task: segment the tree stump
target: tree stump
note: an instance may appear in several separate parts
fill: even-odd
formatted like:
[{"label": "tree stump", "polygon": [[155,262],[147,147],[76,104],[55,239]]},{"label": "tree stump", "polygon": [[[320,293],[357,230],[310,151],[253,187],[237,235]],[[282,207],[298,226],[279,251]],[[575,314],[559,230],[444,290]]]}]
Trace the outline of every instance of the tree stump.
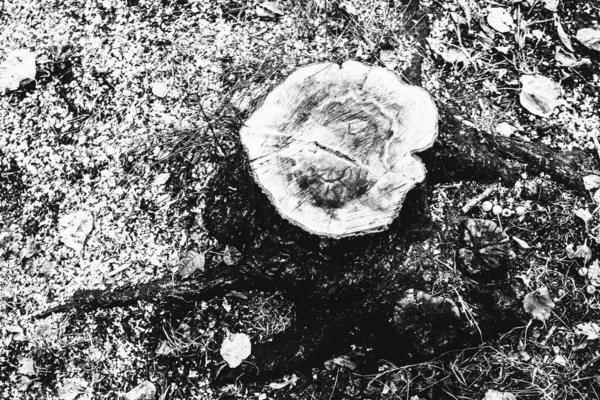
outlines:
[{"label": "tree stump", "polygon": [[283,217],[314,234],[336,238],[384,230],[397,216],[407,192],[424,179],[426,172],[423,163],[412,154],[431,146],[437,135],[437,109],[428,93],[421,88],[402,83],[393,72],[381,67],[366,65],[352,60],[343,64],[323,63],[306,66],[297,70],[267,96],[262,105],[248,120],[240,131],[241,141],[247,151],[253,173],[257,181]]}]

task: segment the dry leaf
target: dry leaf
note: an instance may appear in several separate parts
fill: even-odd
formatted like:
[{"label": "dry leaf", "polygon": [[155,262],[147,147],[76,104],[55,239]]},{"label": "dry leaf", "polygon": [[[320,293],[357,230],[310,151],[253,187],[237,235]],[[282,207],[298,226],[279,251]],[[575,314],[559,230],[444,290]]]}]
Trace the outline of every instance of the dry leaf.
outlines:
[{"label": "dry leaf", "polygon": [[0,95],[10,91],[18,90],[22,82],[29,80],[35,80],[36,72],[35,55],[27,49],[17,49],[8,53],[5,60],[0,66]]},{"label": "dry leaf", "polygon": [[144,381],[123,396],[127,400],[150,400],[155,398],[156,392],[156,386],[152,382],[148,381]]},{"label": "dry leaf", "polygon": [[512,236],[513,240],[523,249],[530,249],[530,247],[527,242],[515,236]]},{"label": "dry leaf", "polygon": [[59,234],[62,242],[68,247],[72,248],[78,253],[82,251],[87,237],[93,228],[93,218],[92,214],[86,211],[77,211],[60,218],[58,222]]},{"label": "dry leaf", "polygon": [[557,12],[558,5],[560,1],[561,0],[543,0],[544,4],[544,8],[552,12]]},{"label": "dry leaf", "polygon": [[567,250],[567,254],[569,258],[583,258],[584,260],[584,265],[585,265],[590,261],[591,261],[592,256],[592,252],[590,248],[585,244],[577,246],[577,249],[573,252],[571,246],[571,251]]},{"label": "dry leaf", "polygon": [[599,188],[600,188],[600,176],[593,174],[591,174],[584,177],[583,178],[584,185],[586,190],[593,190]]},{"label": "dry leaf", "polygon": [[242,256],[242,254],[235,247],[231,246],[226,246],[226,247],[224,251],[223,260],[225,264],[230,266],[235,264],[241,260]]},{"label": "dry leaf", "polygon": [[507,392],[503,392],[492,389],[489,389],[486,393],[484,399],[482,400],[517,400],[516,396],[514,394]]},{"label": "dry leaf", "polygon": [[586,340],[594,340],[600,338],[600,327],[597,323],[591,322],[584,323],[578,324],[574,330],[576,335],[583,335],[587,336]]},{"label": "dry leaf", "polygon": [[256,9],[256,13],[259,18],[271,19],[282,16],[284,15],[284,11],[281,5],[278,2],[268,1],[257,5]]},{"label": "dry leaf", "polygon": [[600,30],[592,28],[585,28],[579,30],[576,35],[576,39],[583,45],[589,49],[594,50],[600,52]]},{"label": "dry leaf", "polygon": [[278,390],[279,390],[284,388],[290,385],[295,386],[298,380],[298,378],[296,374],[292,374],[291,376],[284,376],[284,381],[282,382],[273,382],[268,385],[273,389]]},{"label": "dry leaf", "polygon": [[462,50],[454,49],[447,50],[443,50],[440,42],[436,40],[431,38],[427,38],[427,42],[428,42],[433,52],[449,63],[456,64],[460,63],[463,64],[469,64],[469,55],[464,53]]},{"label": "dry leaf", "polygon": [[395,70],[394,69],[402,64],[402,62],[394,50],[382,50],[380,53],[379,58],[385,67],[391,70]]},{"label": "dry leaf", "polygon": [[512,17],[509,11],[503,8],[490,8],[488,12],[487,18],[487,22],[492,28],[501,33],[505,33],[510,31],[514,26],[514,22]]},{"label": "dry leaf", "polygon": [[250,356],[251,352],[251,344],[249,336],[243,333],[238,333],[234,334],[228,333],[221,346],[220,353],[223,358],[228,364],[230,368],[235,368],[241,364],[243,360]]},{"label": "dry leaf", "polygon": [[593,217],[591,213],[586,209],[578,209],[574,211],[574,215],[579,218],[583,220],[586,225],[588,224],[588,223],[592,218]]},{"label": "dry leaf", "polygon": [[591,285],[595,287],[600,287],[600,264],[599,260],[595,260],[588,268],[587,274],[586,276],[590,284]]},{"label": "dry leaf", "polygon": [[524,303],[524,307],[525,311],[531,314],[533,318],[538,319],[543,322],[548,319],[551,314],[551,310],[554,308],[554,304],[550,298],[548,290],[546,287],[541,287],[535,291],[530,293],[525,296]]},{"label": "dry leaf", "polygon": [[520,102],[523,107],[533,114],[543,117],[547,117],[551,114],[555,107],[562,103],[560,97],[562,91],[560,85],[547,78],[540,75],[525,75],[520,78],[522,85],[520,96]]},{"label": "dry leaf", "polygon": [[35,367],[35,363],[33,359],[26,357],[22,357],[20,356],[18,357],[19,367],[17,372],[22,375],[33,376],[37,375],[36,374]]},{"label": "dry leaf", "polygon": [[573,46],[570,37],[566,32],[563,27],[558,16],[555,16],[555,24],[559,38],[564,46],[571,52],[574,52]]},{"label": "dry leaf", "polygon": [[152,183],[152,186],[161,186],[165,184],[169,179],[171,175],[170,173],[163,173],[157,175]]},{"label": "dry leaf", "polygon": [[472,14],[470,6],[467,0],[458,0],[458,3],[462,9],[465,15],[466,20],[469,27],[472,19]]},{"label": "dry leaf", "polygon": [[186,278],[193,274],[194,272],[199,270],[202,271],[204,270],[205,262],[205,257],[204,253],[200,253],[192,251],[186,253],[181,257],[178,269],[178,273],[182,278]]}]

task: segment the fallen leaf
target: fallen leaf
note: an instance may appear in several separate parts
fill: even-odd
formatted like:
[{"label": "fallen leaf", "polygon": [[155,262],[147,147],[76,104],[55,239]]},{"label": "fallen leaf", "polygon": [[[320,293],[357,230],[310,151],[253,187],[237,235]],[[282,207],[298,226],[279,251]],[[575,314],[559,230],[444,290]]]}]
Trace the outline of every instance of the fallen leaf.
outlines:
[{"label": "fallen leaf", "polygon": [[559,66],[575,68],[583,65],[587,65],[591,64],[590,59],[586,58],[578,59],[575,54],[560,46],[556,46],[555,59]]},{"label": "fallen leaf", "polygon": [[583,45],[589,49],[595,51],[600,52],[600,30],[592,28],[585,28],[579,30],[576,35],[576,39]]},{"label": "fallen leaf", "polygon": [[510,31],[514,26],[514,22],[512,17],[509,11],[503,8],[490,8],[488,11],[487,22],[492,28],[501,33],[505,33]]},{"label": "fallen leaf", "polygon": [[226,246],[226,247],[224,251],[223,260],[225,264],[230,266],[235,264],[241,260],[242,256],[242,254],[235,247],[231,246]]},{"label": "fallen leaf", "polygon": [[586,276],[590,284],[595,287],[600,287],[600,264],[599,260],[596,260],[588,267],[587,276]]},{"label": "fallen leaf", "polygon": [[59,234],[62,242],[68,247],[72,248],[78,253],[82,251],[87,237],[93,228],[93,217],[91,213],[86,211],[77,211],[60,218],[58,222]]},{"label": "fallen leaf", "polygon": [[538,319],[543,322],[548,319],[551,314],[551,310],[554,308],[554,304],[550,298],[548,290],[546,287],[542,287],[526,295],[524,301],[524,307],[525,311],[531,314],[533,318]]},{"label": "fallen leaf", "polygon": [[284,15],[284,11],[281,5],[278,2],[268,1],[260,4],[256,6],[256,13],[259,18],[272,19],[283,16]]},{"label": "fallen leaf", "polygon": [[431,38],[427,38],[427,42],[428,42],[432,51],[443,59],[447,62],[453,64],[469,64],[469,55],[464,53],[462,50],[455,49],[443,50],[440,42],[436,40]]},{"label": "fallen leaf", "polygon": [[600,189],[599,189],[597,190],[596,190],[593,196],[594,201],[598,204],[600,204]]},{"label": "fallen leaf", "polygon": [[592,257],[592,253],[591,249],[586,245],[588,244],[585,244],[577,246],[577,249],[573,252],[571,246],[571,251],[567,250],[567,255],[571,258],[583,258],[584,260],[584,265],[585,265],[590,261]]},{"label": "fallen leaf", "polygon": [[162,340],[159,345],[155,353],[158,356],[167,356],[174,353],[174,350],[169,344],[166,340]]},{"label": "fallen leaf", "polygon": [[186,253],[181,257],[178,269],[178,273],[182,278],[186,278],[193,274],[196,271],[200,270],[200,271],[204,270],[205,261],[205,257],[204,253],[200,253],[192,251]]},{"label": "fallen leaf", "polygon": [[530,247],[527,242],[515,236],[512,236],[513,240],[523,249],[530,249]]},{"label": "fallen leaf", "polygon": [[282,382],[273,382],[268,385],[273,389],[278,390],[279,390],[284,388],[290,385],[295,386],[298,380],[298,378],[296,374],[292,374],[291,376],[284,376],[284,381]]},{"label": "fallen leaf", "polygon": [[220,353],[223,358],[228,364],[230,368],[235,368],[241,364],[243,360],[249,357],[251,353],[251,344],[249,336],[243,333],[238,333],[234,334],[228,333],[221,346]]},{"label": "fallen leaf", "polygon": [[562,366],[566,366],[567,362],[563,355],[556,355],[553,361],[554,363]]},{"label": "fallen leaf", "polygon": [[564,46],[571,52],[574,52],[573,46],[570,37],[566,32],[563,27],[560,21],[560,19],[556,14],[555,17],[555,24],[559,38]]},{"label": "fallen leaf", "polygon": [[583,178],[584,185],[586,190],[593,190],[599,188],[600,188],[600,176],[593,174],[591,174],[584,177]]},{"label": "fallen leaf", "polygon": [[574,211],[574,215],[579,218],[583,220],[586,225],[588,224],[588,223],[592,218],[593,217],[591,213],[586,209],[578,209]]},{"label": "fallen leaf", "polygon": [[340,357],[336,357],[331,360],[335,365],[345,368],[351,371],[353,371],[357,369],[357,364],[353,361],[347,356],[342,356]]},{"label": "fallen leaf", "polygon": [[22,375],[32,376],[36,376],[35,364],[34,360],[31,358],[18,356],[19,367],[17,372]]},{"label": "fallen leaf", "polygon": [[469,27],[472,19],[472,14],[470,6],[467,0],[458,0],[458,3],[462,9],[465,15],[466,20]]},{"label": "fallen leaf", "polygon": [[543,0],[544,4],[544,8],[552,12],[557,12],[558,5],[560,1],[561,0]]},{"label": "fallen leaf", "polygon": [[586,340],[595,340],[600,338],[600,327],[597,323],[591,322],[587,322],[578,324],[574,330],[576,335],[583,335],[587,336]]},{"label": "fallen leaf", "polygon": [[502,136],[506,137],[510,137],[514,134],[516,130],[513,126],[506,122],[501,122],[496,128],[496,132]]},{"label": "fallen leaf", "polygon": [[489,389],[486,393],[484,399],[482,400],[516,400],[516,396],[514,394],[507,392],[503,392],[492,389]]},{"label": "fallen leaf", "polygon": [[380,53],[379,58],[385,67],[391,70],[393,70],[397,67],[401,65],[402,63],[399,58],[395,51],[391,50],[382,50]]},{"label": "fallen leaf", "polygon": [[0,95],[19,89],[22,82],[29,80],[35,80],[36,72],[35,55],[30,51],[26,49],[17,49],[8,53],[5,60],[0,66]]},{"label": "fallen leaf", "polygon": [[146,380],[141,383],[137,386],[125,394],[124,397],[127,400],[150,400],[155,398],[156,392],[156,386],[151,382]]},{"label": "fallen leaf", "polygon": [[522,85],[520,96],[520,104],[531,113],[543,117],[547,117],[551,114],[555,107],[562,103],[560,99],[562,91],[560,85],[545,77],[540,75],[525,75],[520,78]]},{"label": "fallen leaf", "polygon": [[158,174],[155,178],[152,183],[152,186],[161,186],[165,184],[169,179],[171,175],[170,173],[161,173],[163,174]]},{"label": "fallen leaf", "polygon": [[34,380],[27,376],[21,376],[18,378],[17,385],[17,390],[21,392],[23,392],[27,391],[29,387],[33,381]]}]

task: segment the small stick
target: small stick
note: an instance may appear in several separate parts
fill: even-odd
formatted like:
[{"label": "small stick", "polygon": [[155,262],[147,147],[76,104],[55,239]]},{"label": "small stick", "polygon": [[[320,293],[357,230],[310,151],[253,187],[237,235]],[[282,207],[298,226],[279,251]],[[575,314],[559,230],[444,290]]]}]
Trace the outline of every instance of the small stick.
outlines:
[{"label": "small stick", "polygon": [[596,148],[596,150],[598,155],[599,161],[600,159],[600,143],[598,139],[597,134],[593,133],[592,134],[592,139]]},{"label": "small stick", "polygon": [[476,205],[491,194],[496,189],[493,187],[488,187],[484,192],[467,202],[462,208],[462,212],[466,214],[469,211]]}]

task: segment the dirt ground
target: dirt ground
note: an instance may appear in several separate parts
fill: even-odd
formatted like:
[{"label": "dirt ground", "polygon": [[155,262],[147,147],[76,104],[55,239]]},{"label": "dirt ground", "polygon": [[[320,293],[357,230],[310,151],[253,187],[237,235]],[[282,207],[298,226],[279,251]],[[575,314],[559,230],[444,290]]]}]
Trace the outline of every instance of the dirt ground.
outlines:
[{"label": "dirt ground", "polygon": [[[9,399],[117,399],[146,380],[156,385],[155,399],[447,399],[594,399],[600,397],[600,267],[600,224],[597,187],[590,183],[588,194],[567,190],[545,177],[526,173],[517,184],[458,182],[430,187],[429,198],[437,235],[411,250],[411,259],[430,272],[433,290],[452,290],[459,223],[465,216],[493,220],[510,236],[515,253],[514,276],[529,292],[545,288],[554,306],[548,318],[498,333],[497,338],[406,366],[383,359],[365,369],[361,364],[374,350],[358,342],[328,361],[258,383],[214,385],[213,379],[225,364],[219,349],[228,332],[247,333],[254,344],[268,342],[294,324],[295,306],[279,292],[237,292],[185,305],[139,303],[133,306],[82,313],[73,311],[35,320],[35,314],[68,300],[77,289],[101,289],[111,285],[134,285],[162,277],[180,278],[182,267],[235,263],[238,250],[213,238],[202,221],[208,186],[220,163],[239,150],[237,130],[267,92],[299,66],[316,62],[354,59],[394,70],[403,78],[428,90],[438,104],[453,112],[458,125],[481,132],[487,140],[508,135],[562,150],[587,149],[596,157],[595,135],[600,134],[600,52],[586,48],[575,38],[578,30],[599,25],[600,7],[592,1],[421,1],[421,14],[410,14],[399,1],[359,0],[325,1],[163,0],[45,1],[7,0],[0,3],[0,62],[14,49],[27,48],[36,55],[36,80],[0,97],[0,396]],[[540,74],[561,86],[560,100],[546,118],[534,115],[521,104],[522,76]],[[81,250],[66,245],[64,217],[81,210],[91,229]],[[481,202],[465,214],[460,207],[490,187],[494,191],[485,199],[507,211],[503,217],[484,211]],[[557,46],[564,47],[570,37],[575,59],[590,61],[564,67],[555,57]],[[508,31],[503,34],[489,17],[498,8],[508,11]],[[478,310],[460,302],[458,290],[455,300],[474,327],[478,322]],[[415,72],[415,59],[423,63]]]}]

